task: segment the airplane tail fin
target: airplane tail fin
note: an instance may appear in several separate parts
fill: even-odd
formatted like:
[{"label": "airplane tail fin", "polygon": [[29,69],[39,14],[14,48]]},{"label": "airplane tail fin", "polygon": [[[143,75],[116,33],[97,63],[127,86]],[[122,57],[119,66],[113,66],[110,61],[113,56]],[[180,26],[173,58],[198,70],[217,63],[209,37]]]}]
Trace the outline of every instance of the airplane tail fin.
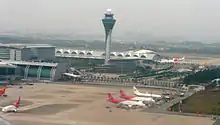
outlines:
[{"label": "airplane tail fin", "polygon": [[122,91],[124,90],[120,90],[120,96],[122,96],[122,97],[127,95]]},{"label": "airplane tail fin", "polygon": [[133,87],[133,92],[136,93],[140,93],[138,89],[134,86]]},{"label": "airplane tail fin", "polygon": [[108,100],[114,100],[114,99],[111,93],[108,93]]},{"label": "airplane tail fin", "polygon": [[13,105],[18,108],[20,105],[20,97],[19,95],[17,102],[14,104]]},{"label": "airplane tail fin", "polygon": [[6,85],[3,85],[5,86],[1,89],[2,93],[0,94],[4,94],[6,89]]}]

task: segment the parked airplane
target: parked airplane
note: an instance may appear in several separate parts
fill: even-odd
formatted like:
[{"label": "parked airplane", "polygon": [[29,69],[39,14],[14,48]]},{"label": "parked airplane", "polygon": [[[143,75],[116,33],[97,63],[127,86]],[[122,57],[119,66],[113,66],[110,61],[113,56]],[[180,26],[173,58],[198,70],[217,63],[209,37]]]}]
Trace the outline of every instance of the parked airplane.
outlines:
[{"label": "parked airplane", "polygon": [[70,73],[62,73],[65,75],[70,77],[79,78],[81,77],[81,75],[77,75]]},{"label": "parked airplane", "polygon": [[108,93],[108,97],[107,101],[117,104],[119,104],[119,106],[124,106],[122,105],[127,106],[130,108],[135,107],[142,107],[147,106],[141,101],[136,101],[122,100],[118,100],[113,97],[111,93]]},{"label": "parked airplane", "polygon": [[4,97],[8,95],[5,95],[6,87],[6,85],[4,85],[4,86],[0,91],[0,96],[2,96],[3,94]]},{"label": "parked airplane", "polygon": [[20,97],[19,95],[17,102],[13,104],[3,107],[0,108],[2,108],[2,112],[17,112],[20,105]]},{"label": "parked airplane", "polygon": [[144,104],[155,103],[155,100],[153,98],[149,97],[143,97],[129,96],[125,94],[121,89],[120,92],[120,98],[121,98],[129,100],[138,101],[142,101]]},{"label": "parked airplane", "polygon": [[157,94],[151,94],[147,92],[148,93],[140,93],[138,89],[134,86],[133,87],[133,91],[136,96],[141,97],[145,97],[158,98],[162,98],[162,96]]},{"label": "parked airplane", "polygon": [[183,56],[182,58],[178,58],[166,59],[162,59],[159,61],[157,62],[164,63],[179,63],[177,62],[181,61],[185,59]]}]

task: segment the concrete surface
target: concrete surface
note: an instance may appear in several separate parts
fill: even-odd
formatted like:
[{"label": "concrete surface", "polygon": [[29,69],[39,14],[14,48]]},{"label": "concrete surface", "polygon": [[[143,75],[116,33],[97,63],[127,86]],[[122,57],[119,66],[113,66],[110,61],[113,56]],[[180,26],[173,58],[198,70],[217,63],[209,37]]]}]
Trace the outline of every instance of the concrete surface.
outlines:
[{"label": "concrete surface", "polygon": [[[31,86],[24,86],[22,90],[17,87],[8,88],[7,91],[8,97],[0,97],[0,104],[8,104],[17,99],[20,94],[22,102],[20,103],[23,105],[18,113],[0,113],[0,116],[9,121],[14,125],[68,125],[135,125],[142,125],[146,123],[152,125],[211,125],[212,123],[211,119],[207,118],[173,115],[159,114],[155,113],[139,112],[142,111],[138,109],[134,110],[127,110],[116,108],[116,105],[106,101],[107,95],[108,92],[112,92],[115,97],[118,98],[120,89],[123,89],[127,94],[132,95],[132,87],[103,87],[72,85],[48,84],[38,84]],[[140,91],[142,92],[151,91],[158,94],[163,93],[159,90],[145,89],[141,88]],[[112,112],[108,111],[111,110]]]}]

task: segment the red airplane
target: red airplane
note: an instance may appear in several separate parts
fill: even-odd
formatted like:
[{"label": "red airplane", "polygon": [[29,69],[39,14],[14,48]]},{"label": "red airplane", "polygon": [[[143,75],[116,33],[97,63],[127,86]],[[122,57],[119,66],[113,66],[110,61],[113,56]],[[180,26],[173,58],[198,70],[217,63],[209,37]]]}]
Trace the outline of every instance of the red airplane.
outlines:
[{"label": "red airplane", "polygon": [[129,96],[125,94],[121,89],[120,92],[120,98],[128,99],[129,100],[136,97],[137,96]]},{"label": "red airplane", "polygon": [[108,97],[107,101],[117,104],[122,105],[128,106],[130,108],[134,106],[137,107],[137,106],[141,106],[142,107],[146,105],[144,103],[140,101],[141,102],[136,101],[124,100],[118,100],[113,97],[111,93],[108,93]]},{"label": "red airplane", "polygon": [[126,95],[121,89],[120,91],[120,98],[121,98],[133,101],[137,101],[148,102],[155,103],[155,100],[153,98],[149,97],[142,97],[132,96]]},{"label": "red airplane", "polygon": [[126,100],[118,100],[113,97],[111,93],[108,93],[108,96],[107,101],[118,104],[119,103],[124,101]]},{"label": "red airplane", "polygon": [[20,97],[19,95],[17,102],[15,103],[4,107],[0,107],[1,108],[2,108],[2,112],[17,112],[20,106]]}]

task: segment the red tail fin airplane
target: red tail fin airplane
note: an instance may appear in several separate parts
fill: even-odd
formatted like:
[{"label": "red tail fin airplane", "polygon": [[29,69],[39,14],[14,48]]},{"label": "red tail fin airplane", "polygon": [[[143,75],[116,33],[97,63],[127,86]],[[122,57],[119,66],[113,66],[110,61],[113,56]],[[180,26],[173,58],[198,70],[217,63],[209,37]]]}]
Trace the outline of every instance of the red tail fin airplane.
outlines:
[{"label": "red tail fin airplane", "polygon": [[107,101],[118,104],[119,103],[124,101],[126,100],[117,100],[113,97],[111,93],[108,93],[108,96]]},{"label": "red tail fin airplane", "polygon": [[17,102],[12,105],[15,106],[17,108],[19,108],[20,104],[20,97],[19,95]]},{"label": "red tail fin airplane", "polygon": [[141,106],[139,107],[143,107],[146,105],[141,101],[137,101],[123,100],[118,100],[113,97],[111,93],[108,93],[108,97],[107,101],[117,104],[122,105],[128,106],[130,108],[134,106],[136,107]]},{"label": "red tail fin airplane", "polygon": [[120,92],[120,98],[128,99],[129,100],[136,97],[137,96],[129,96],[125,94],[121,89]]},{"label": "red tail fin airplane", "polygon": [[17,102],[13,104],[3,107],[0,108],[2,108],[2,112],[17,112],[19,107],[20,107],[20,97],[19,95]]},{"label": "red tail fin airplane", "polygon": [[6,87],[6,85],[4,85],[4,86],[0,91],[0,96],[3,95],[5,95]]}]

